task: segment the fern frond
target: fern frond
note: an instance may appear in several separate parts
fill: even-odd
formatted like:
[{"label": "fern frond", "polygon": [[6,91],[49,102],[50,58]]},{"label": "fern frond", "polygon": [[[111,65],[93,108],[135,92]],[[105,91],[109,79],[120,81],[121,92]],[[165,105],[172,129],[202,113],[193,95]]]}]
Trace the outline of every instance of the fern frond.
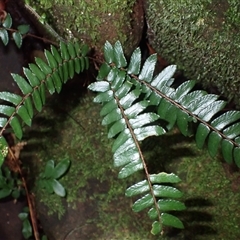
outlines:
[{"label": "fern frond", "polygon": [[240,122],[239,124],[240,115],[240,111],[228,111],[222,114],[221,113],[227,103],[222,100],[218,100],[219,96],[212,94],[208,94],[204,91],[191,91],[195,85],[195,81],[187,81],[183,83],[175,89],[171,87],[172,82],[165,81],[163,77],[159,77],[162,73],[166,74],[166,79],[174,75],[176,67],[174,66],[170,66],[152,80],[146,80],[139,76],[138,80],[152,93],[149,98],[151,102],[158,106],[158,113],[161,119],[165,120],[169,123],[167,127],[169,131],[176,124],[184,136],[190,135],[189,123],[193,122],[198,124],[195,137],[197,146],[201,149],[206,142],[209,153],[212,157],[216,156],[219,147],[221,148],[223,157],[227,163],[233,163],[233,160],[237,166],[240,167]]},{"label": "fern frond", "polygon": [[[172,198],[176,198],[181,197],[182,193],[174,187],[165,185],[179,182],[180,180],[175,174],[172,179],[172,175],[161,173],[154,175],[149,174],[146,162],[141,149],[141,141],[148,137],[155,135],[158,136],[164,134],[176,125],[184,136],[188,136],[193,134],[189,124],[196,124],[197,130],[195,135],[197,147],[201,148],[206,144],[209,152],[212,157],[216,155],[220,146],[224,159],[229,163],[235,162],[240,168],[240,112],[235,110],[222,113],[227,102],[218,99],[217,95],[208,93],[202,90],[193,90],[195,86],[195,81],[186,81],[177,87],[173,87],[176,65],[170,65],[157,75],[153,77],[157,56],[154,54],[148,57],[142,67],[141,62],[141,52],[139,48],[134,51],[128,65],[118,41],[112,46],[108,41],[104,48],[105,63],[101,66],[96,82],[90,85],[88,88],[99,93],[94,99],[95,102],[103,104],[100,114],[103,117],[102,124],[109,126],[108,137],[115,139],[112,147],[114,162],[114,166],[120,167],[119,178],[124,178],[129,176],[140,170],[144,170],[146,179],[135,184],[126,190],[126,196],[142,195],[133,205],[133,211],[140,211],[146,208],[151,208],[149,211],[149,217],[154,219],[152,227],[152,233],[156,234],[162,231],[162,227],[166,225],[183,228],[182,222],[176,217],[167,213],[168,211],[185,209],[184,204]],[[166,120],[167,125],[159,125],[158,119]],[[154,107],[158,110],[155,111],[148,111]],[[153,176],[160,177],[155,182]],[[165,176],[165,183],[160,176]]]},{"label": "fern frond", "polygon": [[126,70],[127,62],[123,53],[120,42],[116,42],[114,46],[107,42],[104,48],[104,54],[106,62],[101,66],[97,79],[98,81],[90,85],[89,89],[98,93],[93,102],[104,104],[100,113],[103,118],[102,125],[109,125],[108,138],[115,138],[112,148],[114,162],[114,166],[121,168],[118,177],[125,178],[140,170],[144,170],[145,176],[145,180],[139,182],[129,187],[126,191],[126,196],[133,197],[131,196],[140,195],[139,199],[133,204],[133,210],[138,212],[149,207],[149,217],[153,220],[152,233],[157,234],[163,231],[163,226],[166,225],[178,228],[184,228],[181,220],[167,212],[185,209],[185,205],[174,199],[181,197],[182,193],[174,187],[168,186],[181,180],[174,174],[161,173],[157,174],[150,174],[141,147],[141,142],[146,138],[154,135],[158,136],[166,133],[165,128],[157,124],[160,117],[157,113],[148,111],[148,107],[153,104],[146,96],[150,96],[151,92],[151,88],[148,93],[149,88],[145,88],[145,100],[142,96],[144,92],[142,81],[138,81],[135,74],[140,74],[140,78],[152,79],[156,55],[151,56],[145,63],[140,73],[141,59],[141,53],[139,49],[136,49],[131,57],[129,66]]},{"label": "fern frond", "polygon": [[[61,90],[64,83],[69,79],[73,77],[75,73],[79,73],[88,68],[89,64],[87,54],[89,47],[71,43],[66,44],[62,42],[60,42],[60,52],[53,46],[51,46],[51,51],[45,50],[46,62],[39,58],[35,59],[35,64],[31,63],[28,68],[23,68],[24,77],[17,74],[12,74],[13,79],[17,84],[21,91],[22,95],[6,92],[0,92],[0,100],[4,101],[2,105],[0,105],[0,112],[1,116],[0,121],[0,139],[4,139],[2,136],[7,127],[11,128],[18,139],[22,139],[22,126],[21,121],[29,126],[31,125],[34,112],[34,108],[40,112],[45,103],[46,95],[46,88],[51,95],[55,92],[59,93]],[[2,152],[6,147],[6,141],[2,140],[1,146]],[[0,153],[0,163],[2,163],[5,155]]]},{"label": "fern frond", "polygon": [[[212,94],[207,94],[207,92],[199,90],[191,91],[195,85],[195,81],[186,81],[176,88],[171,87],[174,81],[173,76],[176,70],[176,66],[172,65],[167,67],[160,73],[156,77],[152,78],[152,73],[157,59],[152,54],[145,62],[139,76],[133,75],[131,76],[142,85],[142,90],[146,93],[146,97],[152,104],[158,106],[158,113],[160,117],[168,122],[167,129],[170,130],[176,124],[184,136],[190,135],[189,123],[193,122],[198,124],[196,135],[196,142],[198,147],[201,148],[207,143],[208,151],[212,157],[216,156],[219,147],[221,148],[223,156],[227,163],[231,163],[234,161],[237,166],[240,167],[240,123],[238,122],[240,118],[240,111],[229,111],[222,114],[220,112],[224,109],[226,102],[222,100],[218,100],[219,96]],[[130,63],[128,69],[132,68]],[[215,116],[220,114],[220,116]]]}]

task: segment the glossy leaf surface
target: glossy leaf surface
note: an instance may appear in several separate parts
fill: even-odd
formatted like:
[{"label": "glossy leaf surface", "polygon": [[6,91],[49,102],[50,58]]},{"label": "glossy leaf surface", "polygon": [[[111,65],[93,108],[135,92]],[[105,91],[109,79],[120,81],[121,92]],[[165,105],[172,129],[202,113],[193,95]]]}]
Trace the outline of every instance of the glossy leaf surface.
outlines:
[{"label": "glossy leaf surface", "polygon": [[12,36],[14,41],[18,48],[20,48],[22,45],[22,36],[20,32],[13,32]]},{"label": "glossy leaf surface", "polygon": [[0,37],[2,41],[2,42],[6,47],[7,43],[8,45],[9,39],[8,33],[6,29],[0,29]]},{"label": "glossy leaf surface", "polygon": [[59,196],[61,197],[65,197],[66,193],[66,191],[64,187],[60,184],[60,182],[55,179],[51,179],[50,181],[49,179],[52,188],[54,192],[55,193]]},{"label": "glossy leaf surface", "polygon": [[[174,174],[161,173],[149,175],[146,174],[147,168],[141,147],[141,141],[152,136],[159,136],[166,133],[166,128],[160,125],[158,121],[161,117],[171,118],[168,110],[173,104],[166,101],[161,105],[165,104],[164,114],[159,114],[150,110],[152,106],[161,102],[164,96],[159,96],[158,92],[151,93],[152,90],[150,86],[157,58],[155,54],[146,59],[141,69],[141,53],[140,49],[136,49],[131,56],[129,65],[127,64],[121,47],[117,41],[114,46],[107,42],[104,49],[105,61],[100,68],[99,74],[97,78],[98,82],[90,84],[89,89],[98,92],[93,101],[103,104],[100,114],[103,117],[102,124],[108,126],[108,138],[115,138],[112,148],[114,163],[115,166],[120,168],[118,178],[124,178],[128,177],[142,170],[146,175],[146,179],[138,182],[129,187],[124,194],[129,197],[136,196],[138,198],[133,205],[133,211],[138,212],[148,208],[156,209],[161,208],[166,211],[177,210],[182,210],[186,207],[179,201],[170,199],[182,197],[182,193],[174,187],[166,186],[167,183],[177,183],[181,180]],[[181,99],[181,94],[187,94],[192,88],[195,82],[190,82],[184,85],[175,93],[173,88],[166,87],[166,84],[171,84],[173,81],[167,78],[173,76],[177,66],[170,67],[153,80],[155,85],[159,87],[164,86],[164,94],[174,94],[177,98]],[[162,231],[161,209],[151,214],[154,216],[153,231],[155,233]],[[188,120],[189,115],[183,112],[178,113],[173,107],[174,111],[173,117],[176,119],[171,125],[184,114],[185,120]],[[183,121],[179,120],[180,127],[188,134],[188,121]],[[157,205],[157,197],[168,198]],[[160,221],[154,221],[157,217]],[[151,99],[147,98],[151,95]]]},{"label": "glossy leaf surface", "polygon": [[60,178],[61,177],[66,173],[70,165],[70,161],[69,159],[65,159],[61,161],[60,161],[53,170],[52,175],[51,173],[51,177],[55,178],[56,179]]}]

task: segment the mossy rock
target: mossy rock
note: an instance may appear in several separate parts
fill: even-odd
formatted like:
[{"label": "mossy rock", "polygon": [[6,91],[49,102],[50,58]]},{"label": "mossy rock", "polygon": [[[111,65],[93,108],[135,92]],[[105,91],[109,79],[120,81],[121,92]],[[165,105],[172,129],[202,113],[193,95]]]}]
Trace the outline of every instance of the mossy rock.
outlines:
[{"label": "mossy rock", "polygon": [[39,0],[37,5],[36,1],[33,1],[31,5],[36,7],[40,13],[45,13],[50,24],[54,27],[61,36],[68,40],[72,40],[75,39],[83,41],[95,49],[97,53],[101,53],[104,44],[107,40],[113,43],[118,40],[120,40],[124,46],[127,55],[129,55],[138,45],[141,39],[144,22],[143,6],[134,0],[122,1],[118,0],[110,1],[104,0],[98,1],[92,0],[84,1],[74,0],[70,1],[52,0],[54,1]]},{"label": "mossy rock", "polygon": [[239,71],[240,51],[240,40],[239,36],[240,24],[240,2],[235,0],[225,0],[221,1],[207,0],[196,0],[190,1],[186,0],[180,1],[171,0],[167,1],[152,0],[148,0],[146,6],[146,16],[149,29],[148,35],[151,43],[159,54],[170,63],[177,64],[179,69],[183,70],[185,76],[189,79],[195,79],[202,83],[203,86],[226,97],[229,101],[232,100],[240,107],[240,75]]}]

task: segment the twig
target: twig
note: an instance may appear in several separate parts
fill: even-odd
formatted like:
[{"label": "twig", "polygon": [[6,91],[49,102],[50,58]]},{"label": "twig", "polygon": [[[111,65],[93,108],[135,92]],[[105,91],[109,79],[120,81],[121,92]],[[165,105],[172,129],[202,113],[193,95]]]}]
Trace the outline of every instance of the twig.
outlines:
[{"label": "twig", "polygon": [[[28,37],[31,37],[42,40],[43,42],[52,44],[53,45],[58,46],[60,45],[56,42],[43,37],[39,37],[39,36],[33,34],[28,33],[26,34],[25,35],[24,33],[23,38],[30,36]],[[0,30],[5,29],[9,31],[10,32],[17,32],[18,30],[10,28],[4,28],[0,27]]]},{"label": "twig", "polygon": [[24,177],[19,163],[20,161],[18,157],[19,157],[20,151],[22,149],[23,145],[18,148],[18,145],[17,144],[14,148],[13,146],[14,151],[17,147],[16,153],[15,154],[11,148],[9,148],[9,153],[11,158],[15,163],[19,174],[22,180],[22,184],[25,190],[28,204],[29,208],[30,216],[32,224],[35,240],[40,240],[38,229],[38,228],[35,211],[33,196],[29,193],[26,181]]}]

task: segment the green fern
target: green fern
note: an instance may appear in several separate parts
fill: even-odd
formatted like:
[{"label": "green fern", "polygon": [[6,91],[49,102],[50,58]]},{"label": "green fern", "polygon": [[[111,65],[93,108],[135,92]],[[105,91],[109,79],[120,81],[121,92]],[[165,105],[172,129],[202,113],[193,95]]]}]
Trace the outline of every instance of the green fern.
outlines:
[{"label": "green fern", "polygon": [[[165,134],[177,125],[183,135],[188,136],[192,134],[191,125],[195,124],[197,129],[195,134],[197,147],[201,148],[206,144],[211,156],[215,157],[220,147],[227,163],[234,163],[240,168],[240,111],[233,111],[222,112],[227,102],[218,100],[219,96],[200,90],[191,91],[195,88],[195,81],[187,81],[176,88],[172,87],[174,82],[175,65],[169,66],[156,76],[153,75],[157,58],[156,54],[151,55],[142,66],[141,59],[141,52],[139,48],[134,51],[129,62],[125,58],[121,44],[117,41],[113,46],[107,41],[104,47],[105,62],[101,66],[96,82],[90,85],[89,89],[99,92],[93,101],[103,104],[100,114],[103,118],[102,125],[109,125],[108,138],[114,138],[112,149],[115,167],[120,167],[119,178],[125,178],[139,171],[143,171],[145,178],[129,187],[125,192],[126,196],[139,198],[133,203],[133,211],[138,212],[148,208],[148,214],[153,223],[151,233],[156,234],[162,233],[164,226],[169,226],[184,229],[183,224],[179,218],[172,214],[176,211],[183,211],[186,207],[179,199],[183,193],[172,185],[181,182],[176,174],[162,172],[155,174],[150,174],[141,147],[141,142],[145,139],[152,136],[159,136]],[[22,123],[31,126],[34,110],[41,111],[46,99],[46,90],[51,94],[60,92],[64,83],[78,73],[88,68],[87,46],[81,46],[77,43],[67,43],[60,42],[60,52],[52,45],[50,51],[45,50],[46,62],[40,58],[36,58],[36,64],[29,64],[28,68],[22,69],[26,78],[16,74],[11,74],[21,91],[22,95],[6,92],[0,92],[0,100],[4,100],[0,107],[0,167],[8,152],[8,145],[2,134],[10,128],[18,139],[22,139],[23,129]],[[0,29],[0,37],[5,44],[9,43],[6,30]],[[3,25],[6,28],[12,25],[9,17]],[[19,29],[21,37],[13,40],[20,40],[27,28]]]},{"label": "green fern", "polygon": [[5,130],[10,127],[18,139],[22,139],[23,129],[22,122],[31,127],[31,124],[34,113],[34,106],[37,111],[41,111],[46,99],[46,88],[51,95],[55,92],[59,93],[61,91],[63,84],[67,82],[67,80],[73,77],[75,73],[79,73],[88,68],[89,64],[89,60],[87,56],[88,50],[87,45],[80,46],[78,43],[69,43],[67,44],[60,42],[60,52],[53,46],[51,46],[51,51],[45,50],[45,55],[47,62],[39,58],[35,58],[36,64],[30,63],[28,68],[24,68],[23,71],[26,78],[23,77],[17,74],[12,74],[13,79],[17,84],[23,95],[7,92],[0,92],[0,99],[4,101],[4,103],[0,105],[0,113],[2,117],[0,117],[0,167],[3,162],[7,154],[8,150],[7,143],[3,136],[2,136]]},{"label": "green fern", "polygon": [[[143,91],[141,82],[138,82],[136,78],[132,78],[131,74],[138,74],[140,70],[141,58],[140,50],[138,48],[133,54],[128,69],[125,69],[127,62],[124,56],[121,45],[118,41],[114,46],[107,42],[104,49],[104,54],[106,61],[101,67],[97,78],[98,82],[92,83],[88,88],[94,91],[98,91],[100,93],[94,98],[94,102],[104,103],[100,114],[103,118],[102,125],[110,125],[108,133],[108,138],[115,138],[112,148],[114,155],[114,165],[121,168],[119,174],[119,178],[125,178],[140,170],[144,169],[146,179],[139,182],[133,185],[126,190],[126,196],[130,197],[141,194],[141,196],[133,205],[133,211],[138,212],[146,208],[150,208],[149,212],[149,217],[153,220],[152,233],[157,234],[162,231],[164,225],[182,228],[184,227],[180,219],[168,213],[169,211],[184,210],[186,205],[174,199],[181,197],[182,193],[174,187],[166,185],[168,183],[172,184],[180,182],[179,177],[174,174],[161,173],[157,174],[149,174],[148,170],[141,148],[140,142],[146,138],[153,135],[161,135],[166,132],[164,128],[155,123],[159,119],[159,115],[153,112],[144,112],[151,103],[147,98],[143,99],[139,96]],[[140,74],[143,78],[148,78],[154,72],[145,65]]]},{"label": "green fern", "polygon": [[[88,88],[99,93],[94,99],[95,102],[103,104],[100,114],[103,118],[102,125],[109,125],[108,138],[115,138],[112,148],[114,160],[114,166],[121,167],[119,174],[119,178],[124,178],[133,174],[138,171],[144,170],[145,175],[145,179],[133,185],[126,190],[126,196],[131,197],[136,195],[140,195],[138,200],[133,205],[133,210],[137,212],[146,208],[150,209],[148,213],[149,217],[153,219],[152,230],[152,234],[157,234],[163,231],[163,226],[165,225],[183,229],[183,225],[179,218],[168,213],[169,211],[184,210],[185,208],[184,204],[174,199],[182,196],[181,192],[168,184],[178,183],[181,180],[175,175],[162,172],[157,174],[150,174],[141,149],[141,142],[146,138],[154,135],[158,136],[164,134],[177,125],[183,135],[187,136],[192,133],[190,126],[191,123],[197,125],[196,138],[196,144],[201,149],[206,141],[210,155],[213,157],[217,154],[219,146],[221,147],[224,159],[229,163],[235,162],[240,168],[240,123],[236,121],[240,120],[240,112],[236,111],[230,111],[220,114],[220,111],[224,109],[226,103],[222,100],[218,100],[218,96],[201,90],[191,91],[195,85],[195,81],[187,81],[176,88],[171,87],[174,81],[173,77],[177,67],[174,65],[169,66],[156,76],[153,75],[157,58],[156,54],[150,55],[141,68],[141,52],[139,48],[134,51],[128,64],[124,55],[120,42],[116,42],[114,47],[107,41],[104,47],[105,62],[101,66],[97,79],[98,81],[90,85]],[[160,125],[158,121],[160,119],[167,121],[167,125]],[[155,107],[157,111],[147,111]],[[215,117],[217,113],[219,116]]]}]

